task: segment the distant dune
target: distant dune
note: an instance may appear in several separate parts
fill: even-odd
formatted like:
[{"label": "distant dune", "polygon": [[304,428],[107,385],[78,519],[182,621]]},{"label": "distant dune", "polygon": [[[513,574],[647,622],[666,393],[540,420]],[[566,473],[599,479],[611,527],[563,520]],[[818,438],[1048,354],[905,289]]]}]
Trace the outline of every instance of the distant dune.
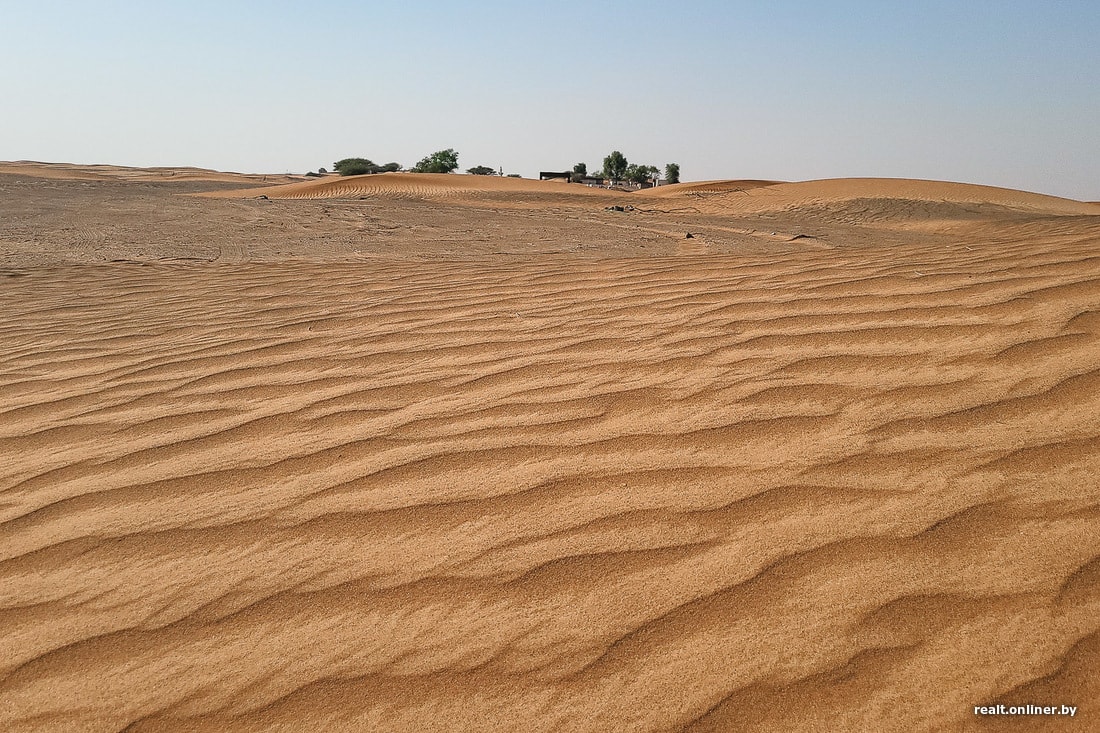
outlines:
[{"label": "distant dune", "polygon": [[776,185],[783,182],[777,181],[751,180],[717,180],[713,181],[690,182],[667,185],[639,192],[647,198],[654,198],[675,197],[689,194],[693,195],[703,193],[708,194],[738,192],[769,186]]},{"label": "distant dune", "polygon": [[[1086,731],[1100,728],[1100,209],[1077,201],[966,184],[874,179],[704,182],[626,194],[570,184],[484,177],[389,174],[210,192],[198,184],[121,186],[182,177],[187,172],[7,164],[0,174],[0,594],[0,731],[45,731],[484,731]],[[1076,716],[975,716],[975,705],[1074,705]],[[242,179],[198,170],[211,189]]]},{"label": "distant dune", "polygon": [[694,199],[701,211],[740,213],[790,210],[843,205],[877,205],[879,211],[867,211],[881,217],[894,213],[906,217],[921,214],[932,215],[941,210],[964,207],[994,207],[1033,214],[1096,214],[1095,205],[1046,195],[980,185],[908,179],[853,178],[787,183],[774,183],[753,181],[709,182],[702,184],[681,184],[638,192],[634,195],[645,198],[668,198]]},{"label": "distant dune", "polygon": [[285,183],[302,179],[302,176],[229,173],[191,167],[165,167],[141,168],[107,165],[82,165],[62,163],[46,163],[31,161],[0,161],[0,174],[23,175],[49,179],[101,181],[200,181],[248,184],[265,183]]},{"label": "distant dune", "polygon": [[688,201],[699,213],[746,214],[820,208],[836,209],[848,205],[852,214],[879,219],[895,216],[906,218],[936,216],[948,211],[965,213],[965,207],[993,207],[1033,214],[1095,214],[1095,204],[1021,191],[970,184],[904,179],[853,178],[787,183],[753,180],[713,181],[677,184],[628,193],[562,182],[482,176],[397,173],[347,177],[334,176],[271,187],[212,192],[204,196],[228,198],[263,196],[280,199],[340,198],[361,197],[473,200],[487,198],[522,201],[524,195],[586,197],[605,199],[614,194],[625,198],[617,203],[644,206],[646,202]]},{"label": "distant dune", "polygon": [[333,176],[275,187],[216,192],[203,195],[228,198],[265,195],[271,198],[297,199],[334,198],[366,196],[396,198],[404,197],[427,198],[467,198],[485,195],[557,194],[571,196],[607,196],[607,190],[561,181],[539,181],[528,179],[493,176],[453,175],[392,172],[379,174],[343,177]]}]

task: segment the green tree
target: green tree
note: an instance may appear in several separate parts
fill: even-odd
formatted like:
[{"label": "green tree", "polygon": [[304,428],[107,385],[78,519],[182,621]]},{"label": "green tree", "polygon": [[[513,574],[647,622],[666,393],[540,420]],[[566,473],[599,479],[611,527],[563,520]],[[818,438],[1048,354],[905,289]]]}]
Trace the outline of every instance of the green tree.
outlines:
[{"label": "green tree", "polygon": [[368,159],[362,158],[347,158],[333,163],[334,170],[342,176],[359,175],[378,172],[378,166]]},{"label": "green tree", "polygon": [[412,170],[419,173],[450,173],[458,168],[458,153],[452,149],[447,149],[442,151],[438,151],[422,159]]},{"label": "green tree", "polygon": [[472,168],[466,170],[467,173],[473,175],[495,175],[496,171],[490,167],[484,166],[476,166]]},{"label": "green tree", "polygon": [[680,182],[680,167],[678,163],[670,163],[665,166],[665,175],[666,179],[669,184],[675,184]]},{"label": "green tree", "polygon": [[622,180],[626,172],[628,165],[628,161],[622,153],[616,150],[603,159],[603,176],[614,181]]},{"label": "green tree", "polygon": [[658,169],[653,166],[630,164],[626,169],[622,178],[631,182],[640,184],[650,180],[658,173]]},{"label": "green tree", "polygon": [[573,168],[573,173],[579,174],[582,176],[587,176],[587,168],[586,163],[582,162],[577,164]]},{"label": "green tree", "polygon": [[395,172],[401,170],[401,165],[396,162],[390,162],[379,167],[378,172]]}]

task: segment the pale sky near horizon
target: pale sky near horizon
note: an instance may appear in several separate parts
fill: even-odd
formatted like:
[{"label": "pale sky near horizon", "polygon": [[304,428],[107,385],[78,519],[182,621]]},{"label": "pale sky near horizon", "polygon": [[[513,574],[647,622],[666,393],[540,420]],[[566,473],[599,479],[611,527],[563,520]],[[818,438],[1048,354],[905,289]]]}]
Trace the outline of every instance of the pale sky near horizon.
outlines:
[{"label": "pale sky near horizon", "polygon": [[680,163],[683,179],[754,178],[793,180],[855,176],[911,177],[972,182],[1100,201],[1100,2],[1091,1],[773,2],[582,2],[475,2],[212,2],[0,0],[0,159],[141,165],[187,165],[245,172],[306,172],[352,155],[410,165],[434,150],[455,148],[462,169],[483,164],[528,176],[585,162],[593,170],[613,148],[640,164]]}]

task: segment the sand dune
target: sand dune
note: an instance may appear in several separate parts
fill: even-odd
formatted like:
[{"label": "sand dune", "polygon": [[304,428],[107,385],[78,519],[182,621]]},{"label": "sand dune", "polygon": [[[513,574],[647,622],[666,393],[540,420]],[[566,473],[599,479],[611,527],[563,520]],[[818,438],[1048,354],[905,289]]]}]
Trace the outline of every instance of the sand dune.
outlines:
[{"label": "sand dune", "polygon": [[780,184],[780,181],[773,181],[745,179],[743,180],[721,180],[679,183],[645,190],[637,193],[646,198],[654,198],[677,197],[689,195],[739,192]]},{"label": "sand dune", "polygon": [[608,190],[561,182],[485,176],[389,173],[349,177],[330,177],[275,186],[196,194],[215,198],[324,199],[372,198],[429,200],[478,205],[488,201],[502,206],[525,207],[564,203],[602,205],[616,204],[664,213],[691,213],[727,216],[811,216],[850,224],[924,227],[928,222],[986,220],[1012,215],[1028,217],[1038,215],[1094,215],[1100,212],[1094,204],[1027,192],[971,184],[905,179],[835,179],[790,183],[755,180],[733,180],[678,184],[634,192]]},{"label": "sand dune", "polygon": [[50,179],[97,181],[129,181],[182,182],[193,181],[236,183],[242,185],[263,183],[268,184],[280,184],[303,180],[301,176],[270,174],[252,174],[230,173],[191,167],[164,167],[142,168],[108,165],[82,165],[62,163],[48,163],[32,161],[0,161],[0,175],[19,175]]},{"label": "sand dune", "polygon": [[558,181],[539,181],[528,179],[490,176],[454,175],[391,172],[380,174],[342,177],[335,176],[272,187],[206,193],[198,195],[219,198],[248,198],[262,195],[277,199],[312,199],[366,197],[434,199],[487,199],[522,202],[525,196],[555,197],[556,199],[582,197],[605,198],[624,193]]},{"label": "sand dune", "polygon": [[[774,731],[1091,730],[1100,718],[1100,219],[1072,202],[999,189],[976,202],[977,188],[922,182],[820,182],[649,194],[665,208],[679,196],[728,213],[602,213],[603,193],[530,181],[424,183],[413,176],[382,176],[292,184],[287,195],[370,195],[402,216],[425,216],[398,251],[380,234],[368,256],[295,261],[274,256],[300,233],[271,228],[236,261],[208,263],[27,259],[0,280],[0,729],[15,731],[425,731]],[[597,253],[517,247],[506,258],[475,249],[423,260],[427,224],[453,203],[455,217],[526,239],[525,221],[563,240],[590,231]],[[862,200],[975,203],[983,214],[943,234],[914,229],[910,203],[862,229],[808,203]],[[339,201],[261,202],[164,195],[157,208],[211,206],[233,240],[232,211],[302,219]],[[740,235],[752,227],[724,200],[756,191],[776,231],[819,225],[823,240]],[[1076,719],[975,717],[974,705],[1073,704]],[[469,205],[505,196],[545,196],[553,217]],[[654,249],[615,255],[615,236],[637,241],[646,230]]]},{"label": "sand dune", "polygon": [[729,213],[811,211],[837,211],[842,209],[862,221],[884,219],[895,220],[949,216],[1012,213],[1067,215],[1093,215],[1099,213],[1095,205],[1046,195],[972,184],[907,179],[853,178],[787,183],[755,181],[710,182],[703,184],[682,184],[643,191],[632,194],[640,198],[680,199],[689,200],[702,211]]}]

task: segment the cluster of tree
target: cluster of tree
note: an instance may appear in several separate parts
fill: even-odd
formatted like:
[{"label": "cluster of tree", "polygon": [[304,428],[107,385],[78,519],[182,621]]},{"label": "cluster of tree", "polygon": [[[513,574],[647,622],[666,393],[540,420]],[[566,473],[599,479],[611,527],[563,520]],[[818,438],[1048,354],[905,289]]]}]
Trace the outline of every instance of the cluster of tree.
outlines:
[{"label": "cluster of tree", "polygon": [[[403,167],[396,162],[379,165],[366,158],[346,158],[334,163],[333,167],[335,172],[343,176],[348,176],[400,171]],[[422,159],[410,169],[412,172],[449,173],[458,168],[458,153],[452,149],[446,149],[432,154]],[[320,169],[321,173],[325,173],[324,169]]]},{"label": "cluster of tree", "polygon": [[[653,179],[659,175],[660,171],[656,166],[647,165],[631,164],[621,152],[616,150],[604,158],[602,173],[604,177],[613,181],[627,181],[635,183],[642,183]],[[666,179],[671,183],[679,183],[679,164],[671,163],[665,166]]]},{"label": "cluster of tree", "polygon": [[[616,150],[603,159],[603,167],[598,175],[605,179],[613,181],[627,181],[635,183],[643,183],[651,180],[659,175],[660,171],[656,166],[631,164],[621,152]],[[679,183],[679,175],[680,171],[678,163],[670,163],[665,166],[665,178],[670,183]],[[575,182],[580,181],[588,175],[587,166],[584,162],[574,165],[571,179]]]},{"label": "cluster of tree", "polygon": [[[613,181],[627,181],[640,184],[655,178],[660,172],[657,166],[630,164],[622,153],[616,150],[604,158],[602,171],[598,174],[603,178]],[[346,158],[334,163],[334,171],[343,176],[370,174],[403,170],[399,163],[376,164],[367,158]],[[409,170],[420,173],[450,173],[458,168],[458,153],[451,148],[431,154],[422,159]],[[670,183],[678,183],[680,170],[678,163],[670,163],[665,166],[665,178]],[[467,169],[467,173],[473,175],[498,175],[497,171],[487,166],[480,165]],[[588,175],[587,166],[582,162],[574,166],[571,180],[580,181]],[[306,174],[314,176],[327,173],[322,167],[318,173]],[[508,174],[512,177],[519,177],[518,174]]]},{"label": "cluster of tree", "polygon": [[[333,163],[334,171],[343,176],[370,174],[398,171],[401,170],[401,164],[394,162],[381,165],[376,164],[369,159],[361,158],[346,158]],[[324,169],[320,169],[321,174],[325,172]]]}]

